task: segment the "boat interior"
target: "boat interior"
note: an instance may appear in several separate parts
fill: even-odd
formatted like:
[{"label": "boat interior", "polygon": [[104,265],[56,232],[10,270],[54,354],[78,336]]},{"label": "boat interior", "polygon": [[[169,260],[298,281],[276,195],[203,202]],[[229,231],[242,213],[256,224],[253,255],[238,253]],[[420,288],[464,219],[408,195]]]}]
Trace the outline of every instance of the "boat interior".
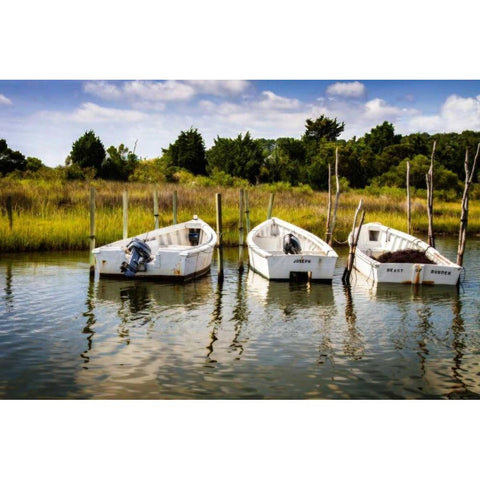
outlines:
[{"label": "boat interior", "polygon": [[297,237],[300,243],[302,254],[326,254],[325,249],[319,244],[314,242],[300,233],[284,227],[276,223],[269,223],[259,230],[257,232],[254,238],[254,241],[257,246],[263,250],[268,252],[273,255],[284,255],[283,246],[283,240],[285,235],[292,233]]},{"label": "boat interior", "polygon": [[358,248],[371,258],[377,260],[382,256],[388,253],[412,250],[418,251],[424,253],[429,260],[434,263],[438,263],[433,250],[423,241],[412,237],[399,235],[389,229],[382,226],[369,225],[361,231],[358,243]]}]

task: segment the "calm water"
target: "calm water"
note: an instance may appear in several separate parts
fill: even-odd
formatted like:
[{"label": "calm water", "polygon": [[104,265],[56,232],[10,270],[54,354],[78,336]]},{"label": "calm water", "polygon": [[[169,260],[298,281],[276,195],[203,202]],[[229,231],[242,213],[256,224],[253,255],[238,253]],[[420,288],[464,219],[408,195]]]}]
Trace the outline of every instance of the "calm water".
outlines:
[{"label": "calm water", "polygon": [[[225,281],[222,288],[217,287],[216,264],[212,265],[212,273],[201,280],[183,285],[128,281],[89,279],[87,253],[3,255],[0,261],[0,398],[190,399],[270,398],[293,399],[480,398],[480,240],[470,239],[465,262],[467,273],[459,292],[455,287],[370,286],[354,274],[351,290],[345,289],[340,282],[347,252],[338,249],[341,256],[332,285],[271,283],[247,270],[240,276],[236,269],[237,250],[226,251]],[[449,258],[455,259],[456,243],[442,238],[437,245]]]}]

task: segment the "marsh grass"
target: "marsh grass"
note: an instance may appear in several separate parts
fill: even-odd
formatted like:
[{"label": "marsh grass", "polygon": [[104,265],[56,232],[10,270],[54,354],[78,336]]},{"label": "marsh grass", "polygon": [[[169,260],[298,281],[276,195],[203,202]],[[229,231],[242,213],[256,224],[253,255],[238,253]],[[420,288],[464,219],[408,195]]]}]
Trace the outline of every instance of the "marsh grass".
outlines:
[{"label": "marsh grass", "polygon": [[[80,250],[89,248],[89,206],[90,184],[78,182],[0,179],[0,251]],[[169,226],[173,222],[172,195],[176,189],[178,197],[178,222],[186,221],[196,214],[215,228],[215,194],[219,191],[222,195],[223,225],[223,239],[225,245],[238,245],[238,188],[222,187],[211,187],[196,185],[123,183],[99,181],[91,184],[96,190],[96,242],[98,246],[122,238],[123,228],[122,197],[124,189],[128,191],[129,202],[128,217],[128,233],[133,235],[153,229],[153,191],[157,189],[159,197],[159,226]],[[377,221],[401,230],[406,230],[406,201],[402,191],[376,194],[352,190],[341,194],[334,239],[338,244],[346,241],[358,202],[362,198],[366,209],[365,222]],[[307,190],[287,188],[276,192],[272,215],[296,224],[325,239],[327,196],[326,192],[312,192]],[[453,202],[434,200],[434,227],[437,234],[458,234],[460,214],[460,200]],[[266,219],[271,186],[248,187],[251,225],[254,226]],[[425,198],[413,198],[412,203],[412,224],[415,234],[421,236],[427,231],[428,223]],[[478,234],[480,230],[480,207],[471,201],[469,220],[469,235]],[[9,228],[6,206],[8,196],[12,196],[13,212],[13,230]]]}]

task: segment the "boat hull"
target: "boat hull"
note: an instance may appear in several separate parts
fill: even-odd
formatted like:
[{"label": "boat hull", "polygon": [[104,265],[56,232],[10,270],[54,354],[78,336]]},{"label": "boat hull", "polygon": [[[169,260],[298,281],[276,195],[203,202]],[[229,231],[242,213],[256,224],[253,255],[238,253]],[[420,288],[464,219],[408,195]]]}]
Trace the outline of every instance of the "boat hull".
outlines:
[{"label": "boat hull", "polygon": [[[217,238],[215,232],[204,222],[199,219],[194,220],[173,226],[159,229],[139,235],[135,239],[143,242],[148,251],[146,258],[141,260],[135,268],[134,279],[141,279],[186,281],[203,276],[209,271]],[[93,250],[97,270],[102,277],[129,278],[125,276],[125,267],[132,259],[132,254],[128,247],[133,238],[129,238],[115,242]]]},{"label": "boat hull", "polygon": [[[272,218],[254,228],[248,235],[247,240],[250,268],[269,280],[288,281],[307,281],[331,283],[332,281],[338,256],[334,250],[322,240],[311,233],[277,218]],[[283,240],[288,233],[297,236],[302,246],[301,254],[287,254],[282,247]]]},{"label": "boat hull", "polygon": [[[135,275],[136,279],[166,280],[179,281],[186,281],[203,276],[209,272],[213,254],[213,248],[206,251],[190,255],[185,255],[174,253],[157,252],[153,261],[146,264],[146,271],[138,271]],[[123,250],[118,249],[114,251],[110,250],[105,250],[100,252],[95,255],[97,269],[101,277],[107,277],[126,278],[120,269],[120,265],[126,260],[126,256]]]},{"label": "boat hull", "polygon": [[[378,283],[416,284],[433,285],[457,285],[463,268],[447,259],[435,249],[419,239],[400,231],[392,229],[376,223],[365,224],[361,231],[359,242],[355,253],[354,268],[368,279]],[[435,263],[398,263],[392,262],[382,263],[376,260],[381,253],[401,251],[411,249],[425,254],[428,259]]]},{"label": "boat hull", "polygon": [[271,256],[266,258],[249,248],[249,260],[250,266],[254,271],[271,280],[287,281],[299,278],[304,278],[311,281],[331,283],[332,281],[337,259],[336,257],[328,257],[313,255],[285,255]]}]

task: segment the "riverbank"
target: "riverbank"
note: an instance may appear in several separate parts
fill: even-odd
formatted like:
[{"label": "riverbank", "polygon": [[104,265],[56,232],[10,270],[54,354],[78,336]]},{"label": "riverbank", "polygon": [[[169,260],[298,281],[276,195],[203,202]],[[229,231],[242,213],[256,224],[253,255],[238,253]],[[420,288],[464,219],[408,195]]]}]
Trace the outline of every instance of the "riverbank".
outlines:
[{"label": "riverbank", "polygon": [[[172,198],[175,190],[178,198],[178,222],[186,221],[195,214],[214,227],[216,223],[215,194],[219,191],[222,195],[223,225],[223,239],[226,246],[238,245],[238,211],[239,189],[231,187],[209,187],[194,185],[129,183],[98,181],[92,183],[36,180],[17,180],[1,179],[0,184],[0,247],[2,251],[84,250],[89,248],[90,208],[90,186],[94,186],[96,191],[96,244],[101,245],[119,239],[123,234],[123,213],[122,206],[124,189],[128,191],[128,233],[133,235],[154,229],[153,200],[154,191],[158,191],[159,207],[159,226],[171,225],[173,219]],[[328,198],[327,192],[313,192],[307,188],[284,188],[261,186],[248,188],[251,227],[266,219],[271,192],[275,193],[273,215],[296,224],[325,239],[325,232]],[[406,230],[406,198],[403,190],[390,190],[383,192],[372,193],[349,189],[340,196],[334,239],[336,244],[346,242],[358,202],[362,198],[366,211],[365,222],[377,221],[401,230]],[[461,200],[445,201],[434,199],[434,226],[436,235],[457,235],[459,230]],[[415,235],[426,237],[428,222],[425,197],[412,196],[412,225]],[[480,206],[471,201],[468,235],[480,234]],[[12,228],[10,228],[7,207],[8,196],[12,199]]]}]

